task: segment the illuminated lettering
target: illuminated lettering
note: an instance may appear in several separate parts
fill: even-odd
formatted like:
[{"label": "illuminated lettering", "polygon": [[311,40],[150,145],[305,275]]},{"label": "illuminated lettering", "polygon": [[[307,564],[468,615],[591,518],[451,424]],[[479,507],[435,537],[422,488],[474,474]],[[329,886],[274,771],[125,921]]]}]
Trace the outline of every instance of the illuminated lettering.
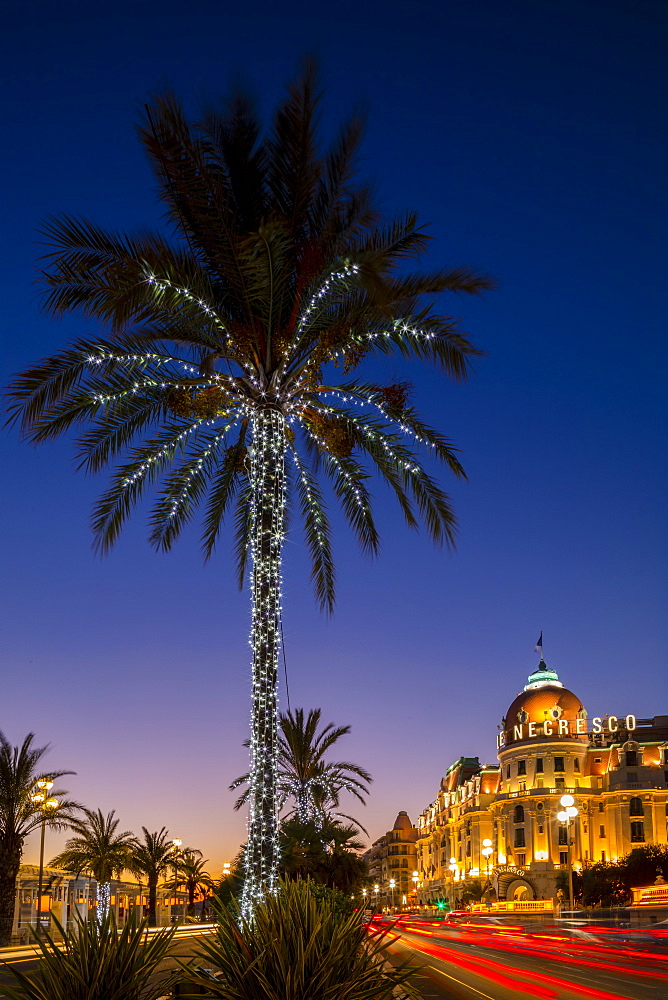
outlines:
[{"label": "illuminated lettering", "polygon": [[560,719],[559,722],[559,735],[569,735],[569,725],[568,720]]},{"label": "illuminated lettering", "polygon": [[536,723],[532,722],[531,721],[528,725],[528,736],[531,738],[536,736]]},{"label": "illuminated lettering", "polygon": [[601,733],[602,729],[601,723],[602,721],[600,717],[594,717],[592,720],[592,728],[594,734]]},{"label": "illuminated lettering", "polygon": [[608,728],[609,732],[618,732],[618,718],[615,716],[609,716],[607,723]]},{"label": "illuminated lettering", "polygon": [[547,720],[543,723],[543,736],[551,736],[553,733],[553,725],[551,721]]},{"label": "illuminated lettering", "polygon": [[586,734],[586,720],[579,718],[576,721],[576,734]]},{"label": "illuminated lettering", "polygon": [[633,715],[626,715],[625,723],[627,730],[636,730],[636,717]]},{"label": "illuminated lettering", "polygon": [[514,740],[522,740],[523,737],[522,732],[523,728],[522,725],[516,726],[514,728]]}]

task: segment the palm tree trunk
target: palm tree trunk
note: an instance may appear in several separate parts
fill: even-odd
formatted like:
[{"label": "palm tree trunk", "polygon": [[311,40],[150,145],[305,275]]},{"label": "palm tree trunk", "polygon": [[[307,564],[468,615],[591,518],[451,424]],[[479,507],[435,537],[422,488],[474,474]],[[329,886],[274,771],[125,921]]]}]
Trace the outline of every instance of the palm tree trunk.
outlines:
[{"label": "palm tree trunk", "polygon": [[307,824],[310,818],[310,811],[309,807],[310,803],[309,789],[301,785],[298,789],[296,796],[297,810],[297,817],[300,823]]},{"label": "palm tree trunk", "polygon": [[285,511],[285,422],[280,411],[268,407],[254,415],[250,476],[251,501],[250,522],[250,542],[252,561],[252,619],[250,640],[252,649],[252,716],[251,720],[248,842],[245,855],[245,878],[241,910],[248,918],[265,890],[274,892],[277,884],[279,854],[276,791],[277,749],[277,676],[280,638],[281,561]]},{"label": "palm tree trunk", "polygon": [[21,856],[21,849],[6,849],[4,845],[0,845],[0,948],[9,945],[12,932],[16,894],[17,879],[20,866]]},{"label": "palm tree trunk", "polygon": [[148,918],[150,927],[157,927],[157,876],[155,877],[151,876],[148,880],[149,913]]},{"label": "palm tree trunk", "polygon": [[97,891],[97,902],[96,915],[99,924],[102,924],[107,915],[110,906],[111,886],[109,882],[98,882]]}]

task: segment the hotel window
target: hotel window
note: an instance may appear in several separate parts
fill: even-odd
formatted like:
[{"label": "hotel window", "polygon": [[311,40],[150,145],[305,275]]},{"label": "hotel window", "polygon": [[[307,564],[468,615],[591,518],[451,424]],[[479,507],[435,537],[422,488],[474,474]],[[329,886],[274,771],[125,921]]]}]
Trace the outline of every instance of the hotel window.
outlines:
[{"label": "hotel window", "polygon": [[544,787],[544,783],[542,778],[537,778],[535,782],[535,787],[539,788],[543,788]]},{"label": "hotel window", "polygon": [[574,759],[574,770],[577,772],[581,771],[580,770],[580,763],[578,759]]},{"label": "hotel window", "polygon": [[560,852],[559,856],[560,860],[560,865],[566,865],[568,862],[568,852]]},{"label": "hotel window", "polygon": [[521,792],[525,792],[526,790],[526,782],[524,781],[520,781],[518,785],[518,791]]},{"label": "hotel window", "polygon": [[599,831],[599,837],[603,839],[604,839],[606,835],[604,826],[600,826]]},{"label": "hotel window", "polygon": [[631,816],[644,816],[644,809],[642,801],[639,797],[635,797],[630,799],[630,807],[629,811]]},{"label": "hotel window", "polygon": [[525,832],[523,828],[519,828],[515,830],[514,843],[515,848],[521,847],[525,847]]},{"label": "hotel window", "polygon": [[626,766],[634,767],[638,766],[638,756],[637,751],[626,751]]},{"label": "hotel window", "polygon": [[644,822],[631,822],[631,841],[636,843],[645,841],[644,828]]},{"label": "hotel window", "polygon": [[524,807],[521,805],[516,805],[514,811],[514,823],[521,823],[525,821]]},{"label": "hotel window", "polygon": [[518,776],[521,775],[526,775],[526,759],[522,759],[518,761],[518,768],[517,772]]},{"label": "hotel window", "polygon": [[606,861],[606,853],[607,852],[603,851],[601,853],[601,861],[604,862]]},{"label": "hotel window", "polygon": [[511,775],[511,769],[510,765],[511,764],[507,765],[506,778],[509,779],[510,779]]},{"label": "hotel window", "polygon": [[544,771],[544,765],[543,760],[542,758],[538,758],[537,760],[536,758],[536,765],[535,769],[536,773],[541,773],[541,775]]},{"label": "hotel window", "polygon": [[604,804],[603,802],[599,802],[598,807],[598,811],[600,812],[604,812]]},{"label": "hotel window", "polygon": [[602,758],[598,757],[600,758],[594,758],[594,763],[600,763],[602,762]]},{"label": "hotel window", "polygon": [[564,757],[560,756],[554,757],[554,772],[564,772],[565,768],[564,767]]},{"label": "hotel window", "polygon": [[558,833],[558,844],[568,846],[568,833],[566,825],[560,825]]},{"label": "hotel window", "polygon": [[526,856],[523,854],[518,854],[516,859],[516,863],[518,867],[524,867],[526,862]]},{"label": "hotel window", "polygon": [[544,832],[544,827],[542,826],[538,826],[538,832],[539,834],[543,834]]}]

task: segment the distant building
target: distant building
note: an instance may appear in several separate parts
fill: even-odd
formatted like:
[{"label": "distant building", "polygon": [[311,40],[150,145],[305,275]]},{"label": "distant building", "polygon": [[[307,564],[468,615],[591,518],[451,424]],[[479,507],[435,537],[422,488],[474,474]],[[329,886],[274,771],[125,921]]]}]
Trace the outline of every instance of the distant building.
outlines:
[{"label": "distant building", "polygon": [[[574,869],[595,861],[615,861],[638,845],[668,843],[668,715],[641,720],[630,714],[590,718],[579,698],[560,683],[558,676],[542,659],[522,691],[513,701],[500,726],[498,738],[498,766],[482,766],[477,758],[460,758],[444,773],[436,799],[419,815],[417,849],[420,878],[419,899],[424,903],[446,899],[454,905],[467,887],[479,880],[497,900],[553,899],[557,892],[557,875],[568,868],[570,848]],[[570,794],[578,811],[569,827],[558,819],[561,796]]]},{"label": "distant building", "polygon": [[[64,928],[73,922],[75,911],[85,918],[93,910],[97,887],[95,880],[84,875],[77,876],[63,870],[46,867],[43,872],[42,891],[42,923],[51,923],[50,917],[54,916]],[[35,927],[37,922],[39,875],[39,867],[31,865],[21,865],[18,875],[12,937],[13,942],[28,942],[30,938],[29,926]],[[146,886],[135,882],[112,880],[110,902],[118,925],[122,927],[131,909],[138,909],[140,917],[148,915],[148,891]],[[179,922],[185,922],[188,894],[181,890],[168,892],[162,885],[158,887],[157,914],[159,926],[169,925],[174,917]],[[55,932],[55,923],[51,929]]]},{"label": "distant building", "polygon": [[[414,891],[413,873],[417,868],[417,858],[416,843],[419,832],[412,824],[406,812],[402,810],[397,816],[393,828],[375,841],[364,856],[369,866],[370,877],[379,887],[379,893],[375,896],[372,889],[370,899],[379,906],[391,906],[393,902],[398,906],[405,905],[410,901],[410,893]],[[390,885],[392,878],[395,882],[394,891]]]}]

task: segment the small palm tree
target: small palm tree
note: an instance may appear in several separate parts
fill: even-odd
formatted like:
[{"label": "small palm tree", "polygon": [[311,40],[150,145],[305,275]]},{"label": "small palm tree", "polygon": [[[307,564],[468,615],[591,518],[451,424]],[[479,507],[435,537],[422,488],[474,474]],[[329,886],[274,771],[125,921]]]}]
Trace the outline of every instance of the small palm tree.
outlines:
[{"label": "small palm tree", "polygon": [[[335,727],[331,722],[319,731],[322,709],[310,710],[307,716],[301,707],[293,712],[281,713],[279,717],[278,760],[277,772],[278,805],[281,810],[289,799],[295,800],[294,813],[299,822],[305,824],[312,820],[317,824],[322,823],[325,816],[337,806],[341,792],[348,791],[364,804],[371,776],[364,768],[348,761],[325,761],[325,756],[342,737],[350,732],[350,726]],[[250,774],[245,774],[231,783],[230,790],[250,782]],[[250,785],[235,802],[236,811],[248,800]]]},{"label": "small palm tree", "polygon": [[0,948],[10,943],[16,895],[16,884],[26,837],[44,822],[52,828],[62,828],[69,825],[80,806],[75,802],[66,798],[67,792],[61,789],[53,789],[49,792],[59,803],[58,808],[47,814],[35,799],[38,781],[55,781],[74,772],[61,770],[42,771],[42,759],[49,748],[34,746],[34,734],[29,733],[20,746],[12,746],[0,731]]},{"label": "small palm tree", "polygon": [[137,839],[132,847],[127,866],[128,870],[141,879],[146,879],[148,889],[149,909],[148,918],[149,926],[153,927],[157,925],[157,895],[158,881],[178,862],[175,856],[173,842],[167,839],[168,835],[168,830],[164,826],[160,831],[150,832],[142,825],[143,839]]},{"label": "small palm tree", "polygon": [[97,917],[99,922],[105,919],[109,905],[111,880],[122,875],[123,871],[129,868],[133,851],[136,845],[136,839],[130,831],[117,832],[119,822],[113,809],[106,817],[100,810],[93,811],[84,808],[85,819],[75,818],[68,824],[76,835],[67,840],[64,850],[53,858],[50,863],[78,875],[85,872],[97,882]]},{"label": "small palm tree", "polygon": [[337,889],[349,895],[363,884],[368,874],[368,866],[359,853],[365,845],[358,839],[359,831],[354,825],[345,825],[334,819],[327,819],[320,825],[311,820],[303,824],[295,816],[281,823],[282,874],[292,880],[296,878],[310,878],[333,889]]},{"label": "small palm tree", "polygon": [[214,879],[206,869],[207,859],[203,859],[201,851],[185,847],[180,853],[174,878],[166,884],[168,889],[178,889],[183,887],[188,894],[188,914],[193,917],[195,913],[195,897],[199,894],[203,895],[202,910],[202,917],[204,914],[208,895],[215,885]]},{"label": "small palm tree", "polygon": [[265,136],[249,99],[235,99],[227,112],[210,111],[191,124],[174,96],[159,98],[147,110],[141,133],[175,239],[158,234],[118,235],[86,220],[63,217],[47,225],[46,309],[56,316],[75,311],[101,322],[109,335],[81,340],[20,375],[11,386],[11,414],[31,442],[47,441],[79,425],[88,427],[78,443],[81,466],[92,472],[119,463],[93,517],[96,545],[108,551],[146,489],[163,479],[151,516],[150,539],[155,548],[168,551],[197,510],[204,504],[203,550],[207,558],[214,553],[224,518],[233,512],[239,582],[251,571],[252,702],[249,834],[246,855],[245,913],[276,884],[278,855],[277,820],[277,681],[281,623],[282,559],[289,501],[302,515],[317,600],[326,611],[334,606],[334,568],[324,478],[366,553],[376,553],[380,544],[368,486],[369,468],[391,489],[410,528],[423,524],[436,544],[452,544],[457,524],[450,500],[429,472],[432,460],[442,461],[456,477],[465,475],[450,441],[425,423],[411,403],[408,383],[380,384],[372,371],[359,378],[348,377],[362,361],[392,354],[437,364],[446,376],[463,381],[477,352],[451,318],[433,312],[433,297],[444,292],[478,295],[491,281],[462,267],[415,274],[404,270],[405,263],[426,250],[428,239],[411,213],[382,226],[367,187],[355,183],[356,157],[362,133],[358,119],[344,126],[330,149],[322,150],[318,141],[319,89],[314,68],[309,65],[276,111],[272,128]]}]

